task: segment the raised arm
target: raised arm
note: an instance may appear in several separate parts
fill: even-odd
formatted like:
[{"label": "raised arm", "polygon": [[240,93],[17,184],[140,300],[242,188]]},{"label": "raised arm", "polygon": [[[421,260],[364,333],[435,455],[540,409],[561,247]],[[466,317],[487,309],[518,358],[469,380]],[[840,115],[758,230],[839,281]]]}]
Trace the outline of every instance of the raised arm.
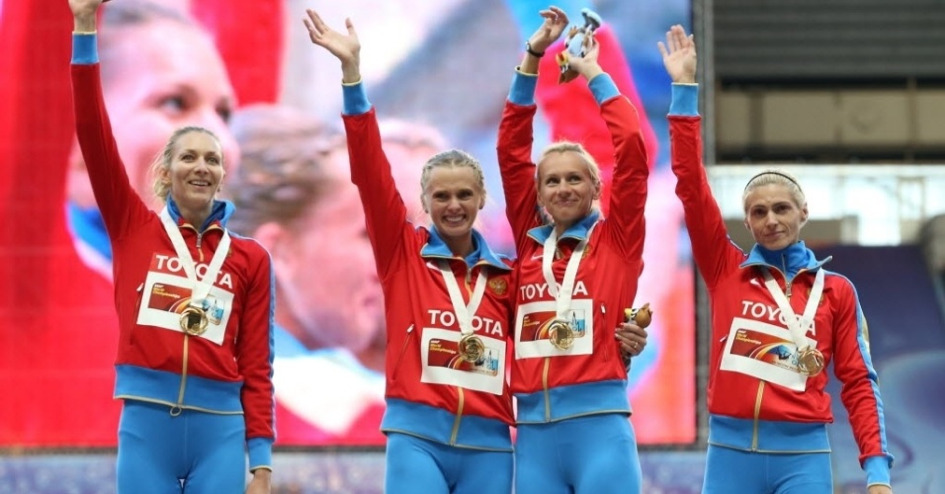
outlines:
[{"label": "raised arm", "polygon": [[97,28],[96,13],[102,0],[70,0],[69,4],[73,14],[74,22],[72,68],[73,99],[77,136],[95,198],[112,241],[121,237],[150,214],[146,205],[130,184],[125,167],[120,158],[104,102],[97,48]]},{"label": "raised arm", "polygon": [[360,43],[351,19],[345,21],[347,33],[343,34],[330,28],[314,10],[309,9],[304,22],[313,43],[326,49],[341,61],[344,101],[344,118],[352,182],[358,187],[366,217],[366,225],[373,249],[379,277],[383,279],[389,274],[394,259],[403,240],[404,229],[408,227],[406,207],[396,187],[389,162],[383,150],[375,111],[367,99],[360,73]]},{"label": "raised arm", "polygon": [[569,23],[565,12],[555,6],[539,12],[544,22],[529,38],[521,64],[516,70],[500,123],[497,147],[498,157],[506,203],[506,212],[514,234],[517,248],[527,241],[528,230],[542,223],[539,213],[535,177],[535,165],[532,161],[533,129],[533,119],[537,109],[534,99],[539,61],[546,51],[561,35]]},{"label": "raised arm", "polygon": [[615,155],[615,165],[606,231],[627,261],[634,262],[641,260],[645,233],[644,217],[649,169],[647,161],[646,146],[641,130],[639,114],[627,98],[620,94],[612,78],[603,70],[598,61],[600,46],[593,33],[588,33],[585,38],[584,56],[570,55],[569,66],[586,80],[589,88],[600,108],[601,116],[606,125],[612,141]]},{"label": "raised arm", "polygon": [[691,35],[687,36],[682,27],[676,24],[666,35],[666,43],[660,42],[658,46],[667,72],[672,79],[672,101],[669,113],[672,170],[677,178],[676,193],[682,203],[695,261],[710,290],[720,279],[722,275],[743,260],[743,253],[729,241],[723,218],[717,203],[713,197],[702,161],[703,147],[701,135],[701,118],[698,113],[698,87],[695,82],[697,63],[696,46]]}]

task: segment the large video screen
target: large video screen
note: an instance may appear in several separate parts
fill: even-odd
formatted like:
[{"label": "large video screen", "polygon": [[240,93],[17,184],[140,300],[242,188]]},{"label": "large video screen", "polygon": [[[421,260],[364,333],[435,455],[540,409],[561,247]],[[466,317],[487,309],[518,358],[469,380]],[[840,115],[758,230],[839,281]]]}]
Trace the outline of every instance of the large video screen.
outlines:
[{"label": "large video screen", "polygon": [[[137,0],[114,0],[104,5],[99,34],[104,90],[119,149],[132,181],[143,195],[150,195],[147,168],[174,128],[191,123],[212,127],[221,137],[228,162],[222,194],[238,203],[243,216],[232,228],[260,240],[272,253],[277,283],[275,380],[278,446],[384,446],[379,426],[384,410],[384,343],[383,305],[355,188],[348,180],[328,181],[347,161],[341,122],[341,73],[338,61],[308,40],[302,21],[305,8],[317,8],[327,23],[339,30],[350,16],[360,39],[363,83],[380,119],[384,143],[403,197],[418,223],[427,221],[419,204],[421,167],[428,156],[448,148],[460,148],[478,157],[485,169],[489,198],[478,225],[495,250],[513,255],[495,153],[498,122],[515,68],[546,4],[532,1],[428,0],[317,2],[265,0],[167,0],[151,4]],[[66,5],[1,0],[0,7],[0,214],[0,387],[5,391],[0,413],[0,449],[115,447],[121,403],[112,398],[118,334],[110,246],[75,143],[69,76],[72,18]],[[598,33],[602,65],[640,110],[651,164],[643,272],[636,305],[649,302],[655,313],[646,351],[633,361],[628,388],[637,438],[642,445],[690,445],[697,439],[695,353],[694,274],[669,162],[667,126],[670,87],[656,45],[670,25],[690,23],[689,0],[634,2],[575,0],[558,2],[575,25],[583,25],[582,8],[594,9],[605,21]],[[604,215],[613,160],[609,140],[584,80],[559,85],[552,56],[545,56],[536,96],[535,152],[557,139],[586,142],[602,166]]]}]

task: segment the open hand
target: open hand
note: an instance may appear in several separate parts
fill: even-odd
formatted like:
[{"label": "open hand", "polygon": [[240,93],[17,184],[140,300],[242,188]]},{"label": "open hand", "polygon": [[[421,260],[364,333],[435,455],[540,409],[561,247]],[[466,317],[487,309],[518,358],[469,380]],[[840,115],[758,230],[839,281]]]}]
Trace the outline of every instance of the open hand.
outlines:
[{"label": "open hand", "polygon": [[697,57],[696,46],[691,34],[687,36],[684,29],[681,25],[674,25],[666,34],[666,44],[659,42],[658,47],[663,59],[664,67],[674,83],[694,83],[697,66]]},{"label": "open hand", "polygon": [[542,24],[528,40],[529,44],[535,52],[543,52],[562,35],[569,22],[567,15],[563,10],[555,6],[550,6],[548,9],[542,10],[538,14],[545,19]]},{"label": "open hand", "polygon": [[322,19],[317,12],[311,9],[306,9],[307,17],[303,21],[308,31],[310,39],[313,43],[326,49],[341,61],[343,74],[343,80],[346,84],[360,81],[359,65],[360,61],[360,43],[352,22],[349,17],[344,21],[347,31],[346,35],[331,29]]}]

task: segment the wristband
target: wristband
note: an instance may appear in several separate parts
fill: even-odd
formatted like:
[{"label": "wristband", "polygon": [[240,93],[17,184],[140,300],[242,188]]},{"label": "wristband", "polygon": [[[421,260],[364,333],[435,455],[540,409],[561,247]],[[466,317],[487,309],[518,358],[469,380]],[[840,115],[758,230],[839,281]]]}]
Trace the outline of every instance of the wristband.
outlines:
[{"label": "wristband", "polygon": [[538,52],[534,50],[533,49],[529,41],[526,42],[525,50],[526,52],[536,58],[541,58],[544,56],[545,52]]}]

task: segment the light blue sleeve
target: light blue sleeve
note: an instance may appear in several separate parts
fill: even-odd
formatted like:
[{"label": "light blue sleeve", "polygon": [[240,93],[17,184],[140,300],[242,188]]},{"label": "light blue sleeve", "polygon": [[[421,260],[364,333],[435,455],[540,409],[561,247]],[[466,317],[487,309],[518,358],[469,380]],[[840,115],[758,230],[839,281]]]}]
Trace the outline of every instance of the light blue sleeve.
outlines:
[{"label": "light blue sleeve", "polygon": [[371,105],[366,95],[363,80],[358,82],[350,84],[343,84],[343,113],[346,115],[360,115],[366,113],[370,110]]},{"label": "light blue sleeve", "polygon": [[682,116],[698,116],[698,100],[699,88],[698,84],[672,83],[672,97],[669,111],[669,115]]},{"label": "light blue sleeve", "polygon": [[97,35],[94,33],[73,33],[73,37],[72,64],[79,65],[89,65],[98,63],[99,59],[97,51]]}]

